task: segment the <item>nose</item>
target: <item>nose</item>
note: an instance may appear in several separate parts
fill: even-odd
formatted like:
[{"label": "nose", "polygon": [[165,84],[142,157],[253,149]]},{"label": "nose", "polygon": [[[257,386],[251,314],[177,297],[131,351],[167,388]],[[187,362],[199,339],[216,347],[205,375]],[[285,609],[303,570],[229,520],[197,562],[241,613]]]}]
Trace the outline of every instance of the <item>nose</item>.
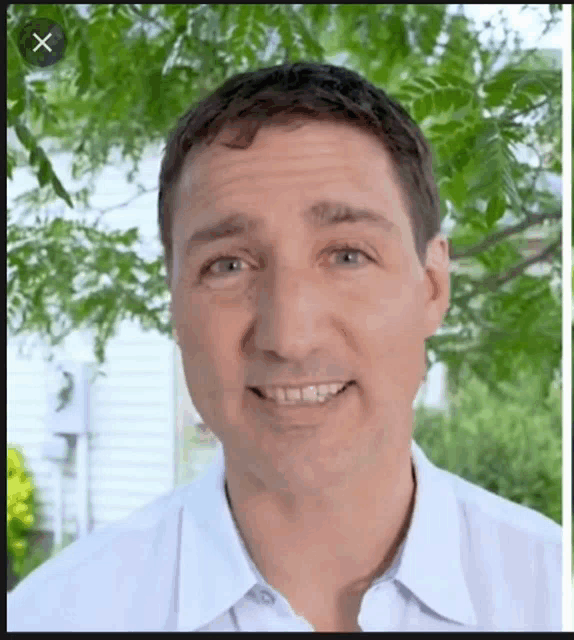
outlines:
[{"label": "nose", "polygon": [[266,352],[281,360],[302,361],[313,351],[324,344],[328,311],[330,304],[323,292],[309,273],[302,270],[283,269],[268,275],[259,292],[254,337],[255,347],[260,351]]}]

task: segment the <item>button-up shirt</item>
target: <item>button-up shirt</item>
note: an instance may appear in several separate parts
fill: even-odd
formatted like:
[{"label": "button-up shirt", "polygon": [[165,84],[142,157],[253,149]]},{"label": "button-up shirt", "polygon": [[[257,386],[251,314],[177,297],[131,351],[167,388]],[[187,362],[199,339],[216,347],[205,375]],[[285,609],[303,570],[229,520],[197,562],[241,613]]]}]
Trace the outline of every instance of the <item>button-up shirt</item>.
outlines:
[{"label": "button-up shirt", "polygon": [[[310,623],[294,611],[285,597],[265,580],[247,552],[225,494],[225,452],[219,443],[214,459],[200,477],[164,496],[120,522],[97,530],[70,545],[23,580],[8,596],[7,630],[15,631],[314,631]],[[561,630],[562,575],[561,527],[540,513],[500,497],[433,465],[413,440],[412,458],[416,481],[415,505],[408,531],[391,567],[370,585],[361,600],[358,624],[363,631],[468,631],[501,630],[538,631]],[[361,544],[361,530],[357,530],[357,544]]]}]

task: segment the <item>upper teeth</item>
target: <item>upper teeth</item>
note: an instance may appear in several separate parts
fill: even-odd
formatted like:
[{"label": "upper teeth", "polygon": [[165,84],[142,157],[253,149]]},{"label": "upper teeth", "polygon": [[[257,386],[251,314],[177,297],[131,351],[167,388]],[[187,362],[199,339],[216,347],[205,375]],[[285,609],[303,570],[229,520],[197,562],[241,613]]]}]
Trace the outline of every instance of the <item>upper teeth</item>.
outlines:
[{"label": "upper teeth", "polygon": [[274,400],[279,403],[291,403],[303,401],[308,402],[323,402],[329,397],[339,392],[348,383],[333,383],[329,384],[321,384],[312,386],[294,387],[258,387],[258,389],[266,397]]}]

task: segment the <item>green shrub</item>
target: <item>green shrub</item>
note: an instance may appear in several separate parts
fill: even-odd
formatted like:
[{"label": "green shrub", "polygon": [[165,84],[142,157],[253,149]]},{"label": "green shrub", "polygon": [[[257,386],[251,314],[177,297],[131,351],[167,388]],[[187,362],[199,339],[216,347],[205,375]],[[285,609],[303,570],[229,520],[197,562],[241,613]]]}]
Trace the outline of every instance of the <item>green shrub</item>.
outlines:
[{"label": "green shrub", "polygon": [[30,544],[27,550],[27,553],[20,563],[20,571],[17,577],[17,581],[14,587],[33,571],[47,560],[49,559],[50,555],[41,545],[36,545]]},{"label": "green shrub", "polygon": [[32,475],[25,466],[23,454],[17,448],[8,448],[7,453],[7,551],[10,561],[12,571],[19,579],[23,577],[27,568],[25,565],[29,550],[29,540],[32,529],[36,521],[36,509],[35,490],[32,480]]},{"label": "green shrub", "polygon": [[561,493],[561,479],[562,459],[561,395],[558,385],[543,395],[533,371],[517,370],[515,386],[505,389],[506,399],[494,395],[472,374],[465,372],[451,396],[448,414],[421,408],[416,411],[414,437],[416,441],[435,464],[511,501],[527,506],[562,524]]}]

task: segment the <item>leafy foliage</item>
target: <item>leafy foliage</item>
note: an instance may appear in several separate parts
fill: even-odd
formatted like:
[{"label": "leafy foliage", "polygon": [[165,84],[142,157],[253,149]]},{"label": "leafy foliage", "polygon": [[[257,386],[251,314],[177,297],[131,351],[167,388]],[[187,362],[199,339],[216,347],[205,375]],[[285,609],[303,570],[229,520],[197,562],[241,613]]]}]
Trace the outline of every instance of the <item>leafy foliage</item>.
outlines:
[{"label": "leafy foliage", "polygon": [[461,376],[464,382],[452,396],[448,415],[423,408],[417,410],[414,436],[416,441],[435,464],[469,481],[510,500],[533,509],[562,525],[561,473],[562,447],[561,394],[558,385],[541,394],[535,373],[525,361],[520,370],[515,373],[516,381],[504,399],[493,398],[485,384],[466,366]]},{"label": "leafy foliage", "polygon": [[35,500],[35,491],[30,473],[26,468],[23,456],[19,450],[14,448],[8,448],[7,453],[7,552],[11,560],[12,571],[15,575],[23,577],[25,559],[28,553],[29,539],[29,534],[35,522],[36,505]]},{"label": "leafy foliage", "polygon": [[[162,140],[183,111],[234,73],[287,60],[341,60],[401,100],[420,124],[434,148],[443,212],[454,225],[451,235],[451,260],[458,266],[452,275],[452,302],[443,333],[428,340],[430,359],[445,361],[455,380],[465,362],[498,394],[516,374],[516,362],[527,357],[544,388],[559,374],[561,360],[560,265],[560,201],[541,181],[546,174],[561,175],[561,72],[550,56],[521,48],[508,27],[503,44],[484,46],[477,34],[493,26],[477,25],[443,5],[10,5],[8,12],[8,125],[19,143],[8,147],[8,177],[23,166],[34,172],[40,187],[23,198],[36,217],[32,225],[8,212],[8,325],[12,334],[38,332],[54,345],[73,329],[89,326],[95,330],[95,352],[100,363],[105,358],[105,345],[123,318],[136,318],[144,327],[167,333],[170,329],[162,260],[139,258],[140,241],[136,229],[122,235],[83,221],[79,214],[74,222],[46,213],[56,198],[78,211],[90,209],[89,191],[70,192],[51,168],[50,155],[64,150],[73,154],[73,176],[94,176],[117,155],[131,163],[129,179],[133,179],[144,153]],[[15,35],[18,26],[31,15],[54,18],[71,37],[65,59],[39,73],[28,66],[18,52]],[[544,244],[532,255],[524,256],[525,236],[538,228]],[[549,23],[560,19],[560,5],[551,5]],[[528,269],[546,263],[548,271],[541,275]],[[537,161],[528,164],[520,154],[527,151]]]}]

